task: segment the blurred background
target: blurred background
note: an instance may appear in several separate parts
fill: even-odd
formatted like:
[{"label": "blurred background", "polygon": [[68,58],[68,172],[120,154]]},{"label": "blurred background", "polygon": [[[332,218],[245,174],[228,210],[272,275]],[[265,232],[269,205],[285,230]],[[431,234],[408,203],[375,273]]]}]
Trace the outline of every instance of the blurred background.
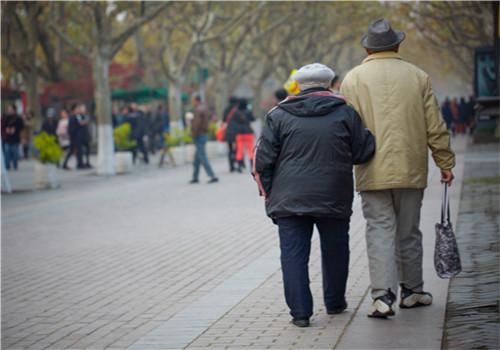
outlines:
[{"label": "blurred background", "polygon": [[[365,54],[359,42],[370,21],[380,17],[387,17],[395,27],[407,33],[401,53],[431,75],[436,94],[441,102],[447,96],[467,99],[481,88],[483,95],[493,95],[498,83],[490,76],[497,70],[494,45],[498,45],[498,34],[495,38],[495,4],[490,2],[190,2],[10,2],[2,2],[2,65],[1,69],[2,113],[11,102],[16,104],[18,114],[24,118],[27,126],[21,141],[29,153],[32,148],[31,135],[41,130],[44,121],[52,117],[59,118],[61,108],[69,109],[75,102],[84,104],[88,113],[91,151],[103,153],[97,173],[114,174],[116,169],[101,163],[111,162],[113,136],[110,128],[120,124],[124,106],[136,101],[144,113],[146,134],[151,134],[158,105],[162,105],[172,125],[170,145],[189,143],[189,136],[182,131],[186,125],[185,117],[190,107],[189,97],[194,91],[200,94],[213,114],[213,121],[219,120],[230,96],[236,95],[247,99],[254,115],[259,119],[275,104],[274,91],[284,85],[292,70],[312,62],[321,62],[332,67],[341,78],[354,66],[360,63]],[[478,88],[477,69],[481,72]],[[213,140],[216,126],[210,134]]]}]

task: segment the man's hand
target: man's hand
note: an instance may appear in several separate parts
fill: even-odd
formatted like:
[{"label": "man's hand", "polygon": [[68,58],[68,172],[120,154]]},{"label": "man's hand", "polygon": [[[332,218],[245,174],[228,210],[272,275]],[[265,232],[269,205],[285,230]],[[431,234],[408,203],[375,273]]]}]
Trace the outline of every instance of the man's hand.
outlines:
[{"label": "man's hand", "polygon": [[452,170],[441,170],[441,183],[446,183],[450,186],[451,186],[454,176]]}]

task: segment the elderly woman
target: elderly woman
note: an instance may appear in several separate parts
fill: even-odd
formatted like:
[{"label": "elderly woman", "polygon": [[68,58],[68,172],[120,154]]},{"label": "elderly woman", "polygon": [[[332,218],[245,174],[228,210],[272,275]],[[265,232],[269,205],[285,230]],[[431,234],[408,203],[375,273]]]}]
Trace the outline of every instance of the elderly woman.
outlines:
[{"label": "elderly woman", "polygon": [[301,91],[297,96],[288,97],[268,113],[262,135],[257,146],[253,172],[261,193],[265,197],[267,214],[278,225],[281,251],[281,262],[284,282],[285,298],[295,325],[301,327],[309,327],[309,319],[313,313],[312,295],[309,286],[308,264],[314,224],[318,228],[321,243],[324,303],[328,314],[342,313],[347,307],[345,293],[349,261],[349,224],[354,193],[353,182],[353,165],[368,162],[374,154],[375,147],[373,135],[363,127],[360,117],[352,107],[348,106],[342,97],[329,91],[336,75],[333,70],[324,65],[316,63],[302,67],[296,74],[295,78],[299,84]]}]

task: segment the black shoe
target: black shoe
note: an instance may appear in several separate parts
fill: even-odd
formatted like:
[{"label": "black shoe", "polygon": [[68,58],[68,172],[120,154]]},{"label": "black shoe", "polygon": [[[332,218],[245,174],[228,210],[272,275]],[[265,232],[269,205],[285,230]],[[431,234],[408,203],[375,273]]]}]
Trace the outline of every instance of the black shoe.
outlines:
[{"label": "black shoe", "polygon": [[330,309],[326,309],[328,310],[326,311],[328,315],[332,315],[339,314],[346,310],[348,306],[347,301],[346,303],[345,300],[343,305],[339,307],[335,307]]},{"label": "black shoe", "polygon": [[90,169],[92,169],[93,168],[91,164],[87,164],[86,163],[85,168]]},{"label": "black shoe", "polygon": [[294,318],[293,317],[292,322],[295,326],[303,328],[304,327],[309,327],[310,325],[310,323],[309,318]]},{"label": "black shoe", "polygon": [[66,170],[71,170],[71,168],[67,166],[63,166],[63,168],[61,169]]},{"label": "black shoe", "polygon": [[377,298],[373,302],[372,307],[369,313],[368,312],[368,317],[377,318],[386,318],[389,316],[393,316],[396,314],[392,308],[393,303],[397,300],[395,295],[390,289],[387,294]]},{"label": "black shoe", "polygon": [[210,184],[219,182],[219,179],[215,177],[211,179],[206,183]]},{"label": "black shoe", "polygon": [[190,181],[189,184],[198,184],[199,182],[199,180],[196,180],[194,179]]}]

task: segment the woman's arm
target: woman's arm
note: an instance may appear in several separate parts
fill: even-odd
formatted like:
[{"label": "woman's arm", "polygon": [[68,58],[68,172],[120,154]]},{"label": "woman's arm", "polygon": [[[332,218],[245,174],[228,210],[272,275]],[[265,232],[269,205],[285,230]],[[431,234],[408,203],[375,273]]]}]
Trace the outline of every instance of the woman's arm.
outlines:
[{"label": "woman's arm", "polygon": [[271,115],[267,115],[266,118],[266,123],[262,131],[262,134],[255,149],[254,165],[252,173],[259,186],[260,194],[266,198],[268,197],[272,189],[272,183],[275,166],[280,152],[281,147],[280,138],[276,127],[273,122]]}]

